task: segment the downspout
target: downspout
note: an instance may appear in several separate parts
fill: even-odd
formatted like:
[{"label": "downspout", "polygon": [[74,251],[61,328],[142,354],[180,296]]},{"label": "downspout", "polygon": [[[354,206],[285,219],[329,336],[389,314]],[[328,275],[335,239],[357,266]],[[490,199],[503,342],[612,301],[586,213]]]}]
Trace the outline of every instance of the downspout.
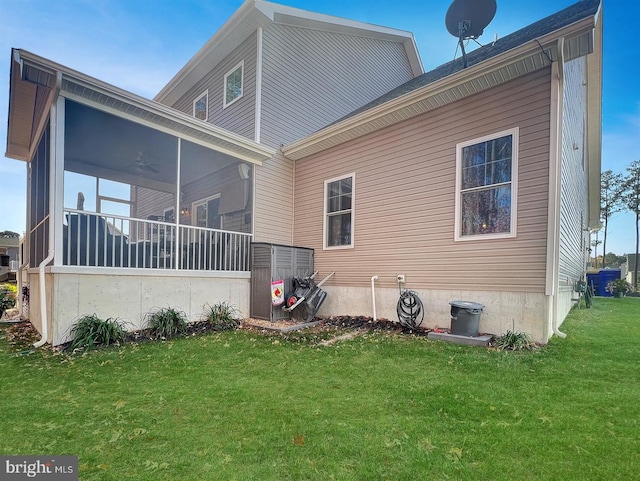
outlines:
[{"label": "downspout", "polygon": [[[51,220],[55,218],[56,202],[56,178],[58,167],[59,156],[58,148],[63,146],[58,146],[58,119],[58,114],[64,115],[64,109],[61,113],[58,107],[59,93],[62,80],[62,76],[59,72],[57,75],[56,90],[50,116],[50,144],[49,159],[46,160],[50,162],[49,191],[49,225],[48,256],[38,265],[39,279],[39,290],[41,323],[42,335],[41,339],[33,344],[34,348],[39,348],[47,342],[48,336],[48,326],[47,305],[46,288],[45,267],[54,259],[55,253],[55,226]],[[63,125],[61,121],[59,125]]]},{"label": "downspout", "polygon": [[558,325],[558,298],[559,252],[561,212],[562,164],[563,107],[564,103],[564,37],[560,37],[557,43],[558,58],[557,63],[557,99],[555,145],[555,153],[550,165],[553,176],[549,184],[553,186],[552,198],[550,198],[548,244],[552,258],[548,266],[547,288],[551,295],[551,303],[550,310],[552,333],[561,338],[566,338],[566,334],[560,331]]},{"label": "downspout", "polygon": [[379,278],[377,277],[379,276],[375,275],[371,277],[371,286],[372,300],[373,318],[373,322],[377,321],[376,303],[375,294],[375,281]]}]

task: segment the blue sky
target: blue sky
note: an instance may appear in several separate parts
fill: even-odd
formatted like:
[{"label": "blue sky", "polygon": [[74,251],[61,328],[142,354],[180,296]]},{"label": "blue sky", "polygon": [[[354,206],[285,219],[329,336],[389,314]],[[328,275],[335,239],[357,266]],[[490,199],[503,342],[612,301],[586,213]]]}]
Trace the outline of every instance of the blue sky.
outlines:
[{"label": "blue sky", "polygon": [[[242,0],[0,0],[0,57],[3,73],[0,77],[0,139],[6,149],[6,123],[8,106],[10,53],[12,47],[24,49],[148,98],[152,98],[231,15],[242,4]],[[640,55],[633,38],[624,27],[632,19],[640,19],[640,4],[635,0],[604,0],[603,147],[603,168],[622,173],[629,163],[640,158]],[[283,4],[303,9],[406,30],[414,33],[425,70],[429,70],[453,58],[457,41],[447,33],[443,22],[450,0],[393,1],[383,0],[320,1],[316,0],[280,0]],[[572,4],[575,0],[498,0],[497,14],[479,41],[487,43],[497,35],[501,37]],[[0,230],[24,231],[26,167],[25,163],[0,157]],[[635,251],[634,215],[619,213],[611,221],[607,250],[620,254]]]}]

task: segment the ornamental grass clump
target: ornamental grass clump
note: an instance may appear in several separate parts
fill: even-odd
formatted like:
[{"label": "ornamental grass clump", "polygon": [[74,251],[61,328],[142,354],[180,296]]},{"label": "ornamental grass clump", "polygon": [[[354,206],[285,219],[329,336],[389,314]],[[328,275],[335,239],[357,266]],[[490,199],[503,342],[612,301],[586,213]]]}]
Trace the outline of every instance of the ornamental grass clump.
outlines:
[{"label": "ornamental grass clump", "polygon": [[122,342],[126,339],[127,331],[124,326],[123,322],[117,319],[110,318],[103,320],[94,314],[81,317],[71,328],[70,333],[72,340],[67,348],[70,352],[76,349],[91,349],[97,346],[105,346]]},{"label": "ornamental grass clump", "polygon": [[205,310],[205,317],[215,331],[223,331],[236,329],[240,324],[238,317],[238,310],[233,306],[225,302],[221,302],[213,305],[208,305]]},{"label": "ornamental grass clump", "polygon": [[510,350],[512,351],[529,350],[533,349],[537,346],[527,333],[508,330],[505,334],[496,338],[494,341],[494,346],[499,350]]},{"label": "ornamental grass clump", "polygon": [[187,322],[185,314],[173,308],[162,308],[147,315],[147,326],[154,337],[159,338],[167,338],[172,337],[186,333],[187,329]]}]

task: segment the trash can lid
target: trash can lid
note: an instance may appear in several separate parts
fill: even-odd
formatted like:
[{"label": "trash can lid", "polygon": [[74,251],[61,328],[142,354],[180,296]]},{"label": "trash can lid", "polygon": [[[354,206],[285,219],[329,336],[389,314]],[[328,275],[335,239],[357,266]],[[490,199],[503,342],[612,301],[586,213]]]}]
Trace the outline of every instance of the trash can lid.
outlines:
[{"label": "trash can lid", "polygon": [[458,300],[454,301],[451,301],[449,304],[454,307],[465,309],[471,309],[480,310],[484,309],[485,306],[482,304],[470,301],[465,301]]}]

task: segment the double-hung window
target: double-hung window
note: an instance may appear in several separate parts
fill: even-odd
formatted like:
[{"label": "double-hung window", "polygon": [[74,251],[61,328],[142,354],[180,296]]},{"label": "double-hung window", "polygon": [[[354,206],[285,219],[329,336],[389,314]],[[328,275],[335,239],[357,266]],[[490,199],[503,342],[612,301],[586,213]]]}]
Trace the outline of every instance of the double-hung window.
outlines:
[{"label": "double-hung window", "polygon": [[518,128],[458,144],[457,149],[456,213],[455,240],[465,240],[515,236],[516,216]]},{"label": "double-hung window", "polygon": [[354,229],[354,192],[355,172],[348,175],[328,180],[324,182],[324,196],[325,200],[324,219],[324,249],[346,248],[353,247],[354,243],[353,235]]},{"label": "double-hung window", "polygon": [[223,107],[225,108],[241,98],[243,94],[243,79],[244,61],[242,61],[225,74],[224,79],[224,98]]},{"label": "double-hung window", "polygon": [[206,121],[208,116],[208,91],[205,91],[202,95],[194,100],[193,105],[193,116],[198,119]]},{"label": "double-hung window", "polygon": [[192,207],[194,215],[192,221],[194,226],[219,229],[221,228],[221,216],[219,213],[220,193],[194,203]]}]

